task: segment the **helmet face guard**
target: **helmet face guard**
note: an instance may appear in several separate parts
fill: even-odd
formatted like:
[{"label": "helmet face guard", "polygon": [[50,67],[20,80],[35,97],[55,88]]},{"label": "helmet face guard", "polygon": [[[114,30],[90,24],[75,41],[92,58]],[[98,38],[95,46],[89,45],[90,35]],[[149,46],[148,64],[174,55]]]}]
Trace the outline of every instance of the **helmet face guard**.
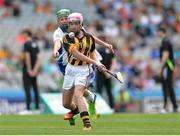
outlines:
[{"label": "helmet face guard", "polygon": [[68,18],[69,28],[70,26],[70,24],[73,23],[77,23],[77,21],[80,25],[80,28],[72,28],[72,30],[69,30],[75,33],[75,35],[78,35],[82,27],[83,21],[83,17],[81,13],[73,13],[69,15]]},{"label": "helmet face guard", "polygon": [[70,10],[66,9],[62,9],[56,12],[56,13],[58,20],[59,26],[63,31],[67,31],[68,26],[67,22],[65,22],[59,21],[62,19],[66,17],[67,18],[70,14]]},{"label": "helmet face guard", "polygon": [[81,26],[83,23],[83,17],[81,13],[73,13],[69,15],[68,18],[68,22],[80,22]]}]

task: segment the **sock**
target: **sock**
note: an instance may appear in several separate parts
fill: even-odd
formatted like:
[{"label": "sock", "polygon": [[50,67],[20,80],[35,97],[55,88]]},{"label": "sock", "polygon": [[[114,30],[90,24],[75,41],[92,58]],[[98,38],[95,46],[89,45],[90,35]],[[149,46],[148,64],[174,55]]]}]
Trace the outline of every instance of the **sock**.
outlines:
[{"label": "sock", "polygon": [[91,126],[89,118],[89,115],[87,111],[84,111],[80,113],[80,115],[83,121],[84,126],[86,127],[90,127]]},{"label": "sock", "polygon": [[95,95],[95,94],[89,91],[89,95],[85,98],[88,98],[86,99],[92,102],[94,101]]}]

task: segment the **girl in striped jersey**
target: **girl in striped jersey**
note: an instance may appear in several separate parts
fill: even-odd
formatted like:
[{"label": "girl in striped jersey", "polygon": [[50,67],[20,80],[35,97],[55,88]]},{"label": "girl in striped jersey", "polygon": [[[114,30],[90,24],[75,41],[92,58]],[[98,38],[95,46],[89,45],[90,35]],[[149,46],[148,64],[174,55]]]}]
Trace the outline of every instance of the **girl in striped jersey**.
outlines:
[{"label": "girl in striped jersey", "polygon": [[65,90],[63,94],[63,101],[64,107],[70,109],[72,114],[72,115],[78,113],[79,110],[84,126],[83,130],[90,130],[92,129],[89,118],[89,114],[87,110],[86,104],[83,98],[83,95],[87,86],[88,81],[90,74],[92,71],[92,67],[89,66],[90,62],[96,65],[100,71],[104,72],[104,65],[103,65],[98,61],[96,61],[92,59],[94,55],[95,48],[95,44],[93,36],[85,32],[82,28],[83,18],[81,14],[79,13],[73,13],[68,16],[69,30],[70,31],[75,33],[75,37],[73,38],[69,37],[67,33],[63,38],[63,46],[64,48],[67,52],[68,59],[68,63],[66,69],[64,78],[63,89]]}]

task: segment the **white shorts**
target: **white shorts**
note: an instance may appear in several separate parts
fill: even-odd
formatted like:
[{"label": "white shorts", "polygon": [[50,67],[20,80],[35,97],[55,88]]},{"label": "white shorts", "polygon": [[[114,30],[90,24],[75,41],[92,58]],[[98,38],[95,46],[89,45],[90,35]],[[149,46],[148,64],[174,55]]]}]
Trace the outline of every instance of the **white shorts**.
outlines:
[{"label": "white shorts", "polygon": [[68,63],[67,67],[66,68],[64,79],[63,85],[63,89],[68,90],[75,86],[76,85],[78,85],[87,86],[88,82],[90,79],[90,73],[92,72],[92,68],[88,65],[77,66],[73,65],[72,65]]}]

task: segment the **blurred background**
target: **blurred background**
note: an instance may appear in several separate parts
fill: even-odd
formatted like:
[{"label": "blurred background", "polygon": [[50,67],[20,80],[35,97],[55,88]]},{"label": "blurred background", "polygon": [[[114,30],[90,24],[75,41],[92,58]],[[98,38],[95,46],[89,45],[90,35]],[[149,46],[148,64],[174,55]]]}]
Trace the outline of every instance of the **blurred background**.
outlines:
[{"label": "blurred background", "polygon": [[[25,98],[22,83],[22,51],[24,42],[24,38],[22,35],[22,31],[27,28],[31,29],[35,35],[40,51],[42,66],[40,74],[38,77],[39,88],[41,95],[41,108],[43,112],[53,112],[51,105],[60,107],[60,101],[59,97],[50,97],[51,94],[60,94],[63,81],[62,75],[59,73],[59,69],[56,63],[56,60],[52,59],[53,35],[54,30],[58,27],[57,24],[56,11],[63,8],[67,8],[71,10],[71,12],[81,12],[84,17],[84,28],[90,33],[113,45],[115,50],[115,57],[116,61],[115,70],[117,72],[122,72],[124,79],[124,83],[120,84],[116,80],[112,79],[112,86],[111,90],[114,100],[113,110],[116,112],[158,112],[161,107],[162,109],[162,93],[161,86],[157,77],[157,71],[159,64],[159,50],[160,42],[156,35],[156,31],[159,26],[162,26],[166,28],[174,49],[176,64],[176,68],[174,74],[174,86],[176,91],[178,102],[180,103],[180,0],[0,0],[0,113],[5,114],[14,114],[19,112],[25,108]],[[109,103],[107,91],[102,91],[102,94],[100,94],[107,104]],[[101,50],[97,44],[98,50]],[[49,94],[48,98],[44,96]],[[51,104],[47,105],[49,100]],[[98,108],[102,107],[98,104]]]}]

